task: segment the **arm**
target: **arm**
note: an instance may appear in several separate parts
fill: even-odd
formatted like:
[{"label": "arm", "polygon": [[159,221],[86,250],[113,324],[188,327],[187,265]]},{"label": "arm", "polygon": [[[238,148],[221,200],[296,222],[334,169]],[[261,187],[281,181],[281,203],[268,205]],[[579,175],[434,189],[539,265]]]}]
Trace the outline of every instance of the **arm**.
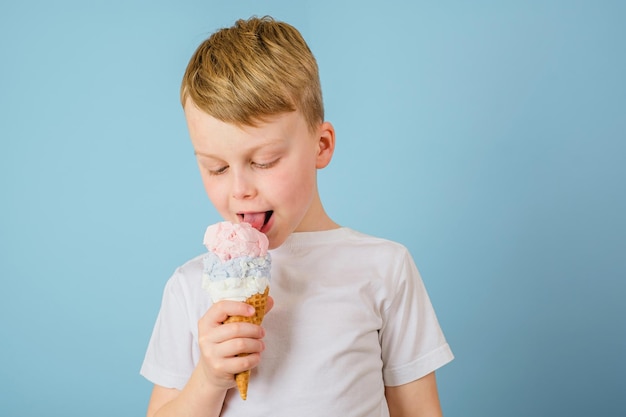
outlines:
[{"label": "arm", "polygon": [[391,387],[385,387],[385,393],[391,417],[442,417],[442,413],[439,401],[435,375],[433,372],[419,379],[403,385]]},{"label": "arm", "polygon": [[219,416],[223,403],[226,394],[226,390],[216,388],[206,384],[200,372],[199,368],[196,368],[185,388],[181,391],[171,388],[167,388],[157,385],[154,386],[148,407],[147,413],[147,417],[174,416]]},{"label": "arm", "polygon": [[[251,316],[254,312],[254,308],[242,302],[224,301],[213,304],[198,323],[198,340],[201,357],[188,382],[182,390],[173,389],[155,385],[148,406],[147,417],[218,417],[221,411],[227,390],[235,386],[234,374],[256,367],[260,360],[260,352],[265,348],[262,339],[264,331],[260,326],[250,323],[235,323],[221,324],[230,316]],[[271,309],[273,301],[269,296],[267,310]],[[247,353],[250,355],[238,357],[239,353]]]}]

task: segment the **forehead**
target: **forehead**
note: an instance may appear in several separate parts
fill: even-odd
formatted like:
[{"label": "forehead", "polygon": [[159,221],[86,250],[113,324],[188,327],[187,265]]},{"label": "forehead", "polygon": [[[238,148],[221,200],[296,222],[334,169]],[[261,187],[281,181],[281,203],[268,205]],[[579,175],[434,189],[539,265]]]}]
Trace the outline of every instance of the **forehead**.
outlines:
[{"label": "forehead", "polygon": [[285,140],[305,136],[309,133],[305,119],[299,111],[289,112],[267,117],[255,126],[244,126],[222,121],[210,115],[188,101],[184,107],[185,115],[191,139],[195,146],[199,146],[203,143],[221,141],[236,142],[242,140],[249,142],[260,142]]}]

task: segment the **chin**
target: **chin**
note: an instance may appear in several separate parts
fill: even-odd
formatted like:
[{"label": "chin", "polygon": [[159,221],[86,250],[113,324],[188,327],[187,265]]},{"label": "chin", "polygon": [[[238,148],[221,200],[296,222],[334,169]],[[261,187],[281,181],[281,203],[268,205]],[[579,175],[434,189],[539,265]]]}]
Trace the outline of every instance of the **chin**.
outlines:
[{"label": "chin", "polygon": [[279,241],[271,240],[270,239],[268,249],[270,250],[275,249],[282,245],[284,242],[284,240]]},{"label": "chin", "polygon": [[269,250],[275,249],[282,245],[287,239],[288,236],[282,237],[276,238],[278,237],[272,236],[273,237],[268,236],[269,244],[268,248],[271,249]]}]

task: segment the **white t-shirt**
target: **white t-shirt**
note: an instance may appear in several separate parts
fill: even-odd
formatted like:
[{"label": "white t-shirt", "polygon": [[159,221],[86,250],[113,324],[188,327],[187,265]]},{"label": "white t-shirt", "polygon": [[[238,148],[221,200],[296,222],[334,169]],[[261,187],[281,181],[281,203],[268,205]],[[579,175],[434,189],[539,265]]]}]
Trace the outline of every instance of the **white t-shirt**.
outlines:
[{"label": "white t-shirt", "polygon": [[[252,370],[246,402],[240,399],[236,388],[229,390],[221,415],[251,417],[388,416],[383,386],[397,386],[419,379],[452,360],[453,355],[443,335],[420,276],[408,251],[400,244],[362,234],[346,227],[329,231],[293,233],[281,247],[271,251],[272,261],[270,293],[276,303],[263,322],[266,347],[259,366]],[[197,322],[211,304],[209,296],[201,287],[202,259],[200,255],[179,268],[167,283],[160,311],[140,373],[156,385],[180,389],[184,387],[199,359]]]}]

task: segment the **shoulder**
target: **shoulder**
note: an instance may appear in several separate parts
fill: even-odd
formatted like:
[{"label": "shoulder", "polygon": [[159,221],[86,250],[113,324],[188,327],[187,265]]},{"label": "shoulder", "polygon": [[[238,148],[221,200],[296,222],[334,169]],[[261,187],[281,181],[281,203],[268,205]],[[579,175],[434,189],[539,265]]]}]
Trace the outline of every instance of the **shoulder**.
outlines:
[{"label": "shoulder", "polygon": [[356,245],[365,248],[371,248],[379,250],[383,250],[391,253],[395,252],[402,253],[407,253],[408,251],[405,246],[398,242],[384,238],[371,235],[349,228],[345,228],[346,244],[351,245]]},{"label": "shoulder", "polygon": [[337,229],[315,232],[298,232],[291,235],[282,247],[292,252],[297,252],[301,249],[308,251],[318,249],[331,247],[337,249],[354,250],[365,251],[369,250],[376,251],[383,251],[386,253],[406,253],[406,248],[401,244],[391,240],[371,235],[346,227],[341,227]]},{"label": "shoulder", "polygon": [[408,249],[401,243],[387,239],[367,234],[351,229],[346,229],[346,238],[342,245],[346,250],[352,253],[359,259],[367,259],[373,262],[379,262],[387,264],[393,267],[400,267],[407,262],[412,262],[412,257]]},{"label": "shoulder", "polygon": [[199,255],[191,259],[180,266],[176,269],[166,283],[163,292],[161,306],[161,314],[165,317],[173,316],[177,317],[181,320],[185,319],[189,320],[189,325],[193,330],[198,320],[212,304],[207,292],[202,287],[203,255]]},{"label": "shoulder", "polygon": [[192,258],[181,265],[176,269],[174,275],[179,277],[179,279],[184,280],[189,280],[195,278],[197,275],[202,273],[203,265],[203,260],[204,254],[200,254]]},{"label": "shoulder", "polygon": [[181,299],[189,299],[201,288],[203,264],[203,255],[198,255],[176,268],[171,276],[168,280],[165,287],[165,293]]},{"label": "shoulder", "polygon": [[409,252],[402,244],[386,239],[366,234],[346,227],[318,232],[300,232],[292,234],[282,246],[272,251],[272,257],[279,262],[285,261],[292,262],[299,259],[309,259],[322,260],[325,264],[332,263],[345,263],[347,259],[351,265],[360,265],[383,264],[390,266],[397,264],[410,256]]},{"label": "shoulder", "polygon": [[347,246],[351,248],[350,258],[358,260],[370,272],[370,276],[374,279],[378,278],[392,298],[402,294],[406,291],[412,291],[417,287],[421,288],[423,285],[420,273],[409,250],[403,244],[387,239],[369,235],[356,231],[350,231],[351,238],[347,240]]},{"label": "shoulder", "polygon": [[378,282],[387,287],[391,290],[398,287],[403,280],[411,280],[419,276],[412,257],[408,249],[402,244],[392,240],[371,235],[347,228],[343,229],[344,237],[333,249],[333,257],[337,258],[342,262],[347,263],[360,271],[367,271],[367,275],[372,282]]}]

